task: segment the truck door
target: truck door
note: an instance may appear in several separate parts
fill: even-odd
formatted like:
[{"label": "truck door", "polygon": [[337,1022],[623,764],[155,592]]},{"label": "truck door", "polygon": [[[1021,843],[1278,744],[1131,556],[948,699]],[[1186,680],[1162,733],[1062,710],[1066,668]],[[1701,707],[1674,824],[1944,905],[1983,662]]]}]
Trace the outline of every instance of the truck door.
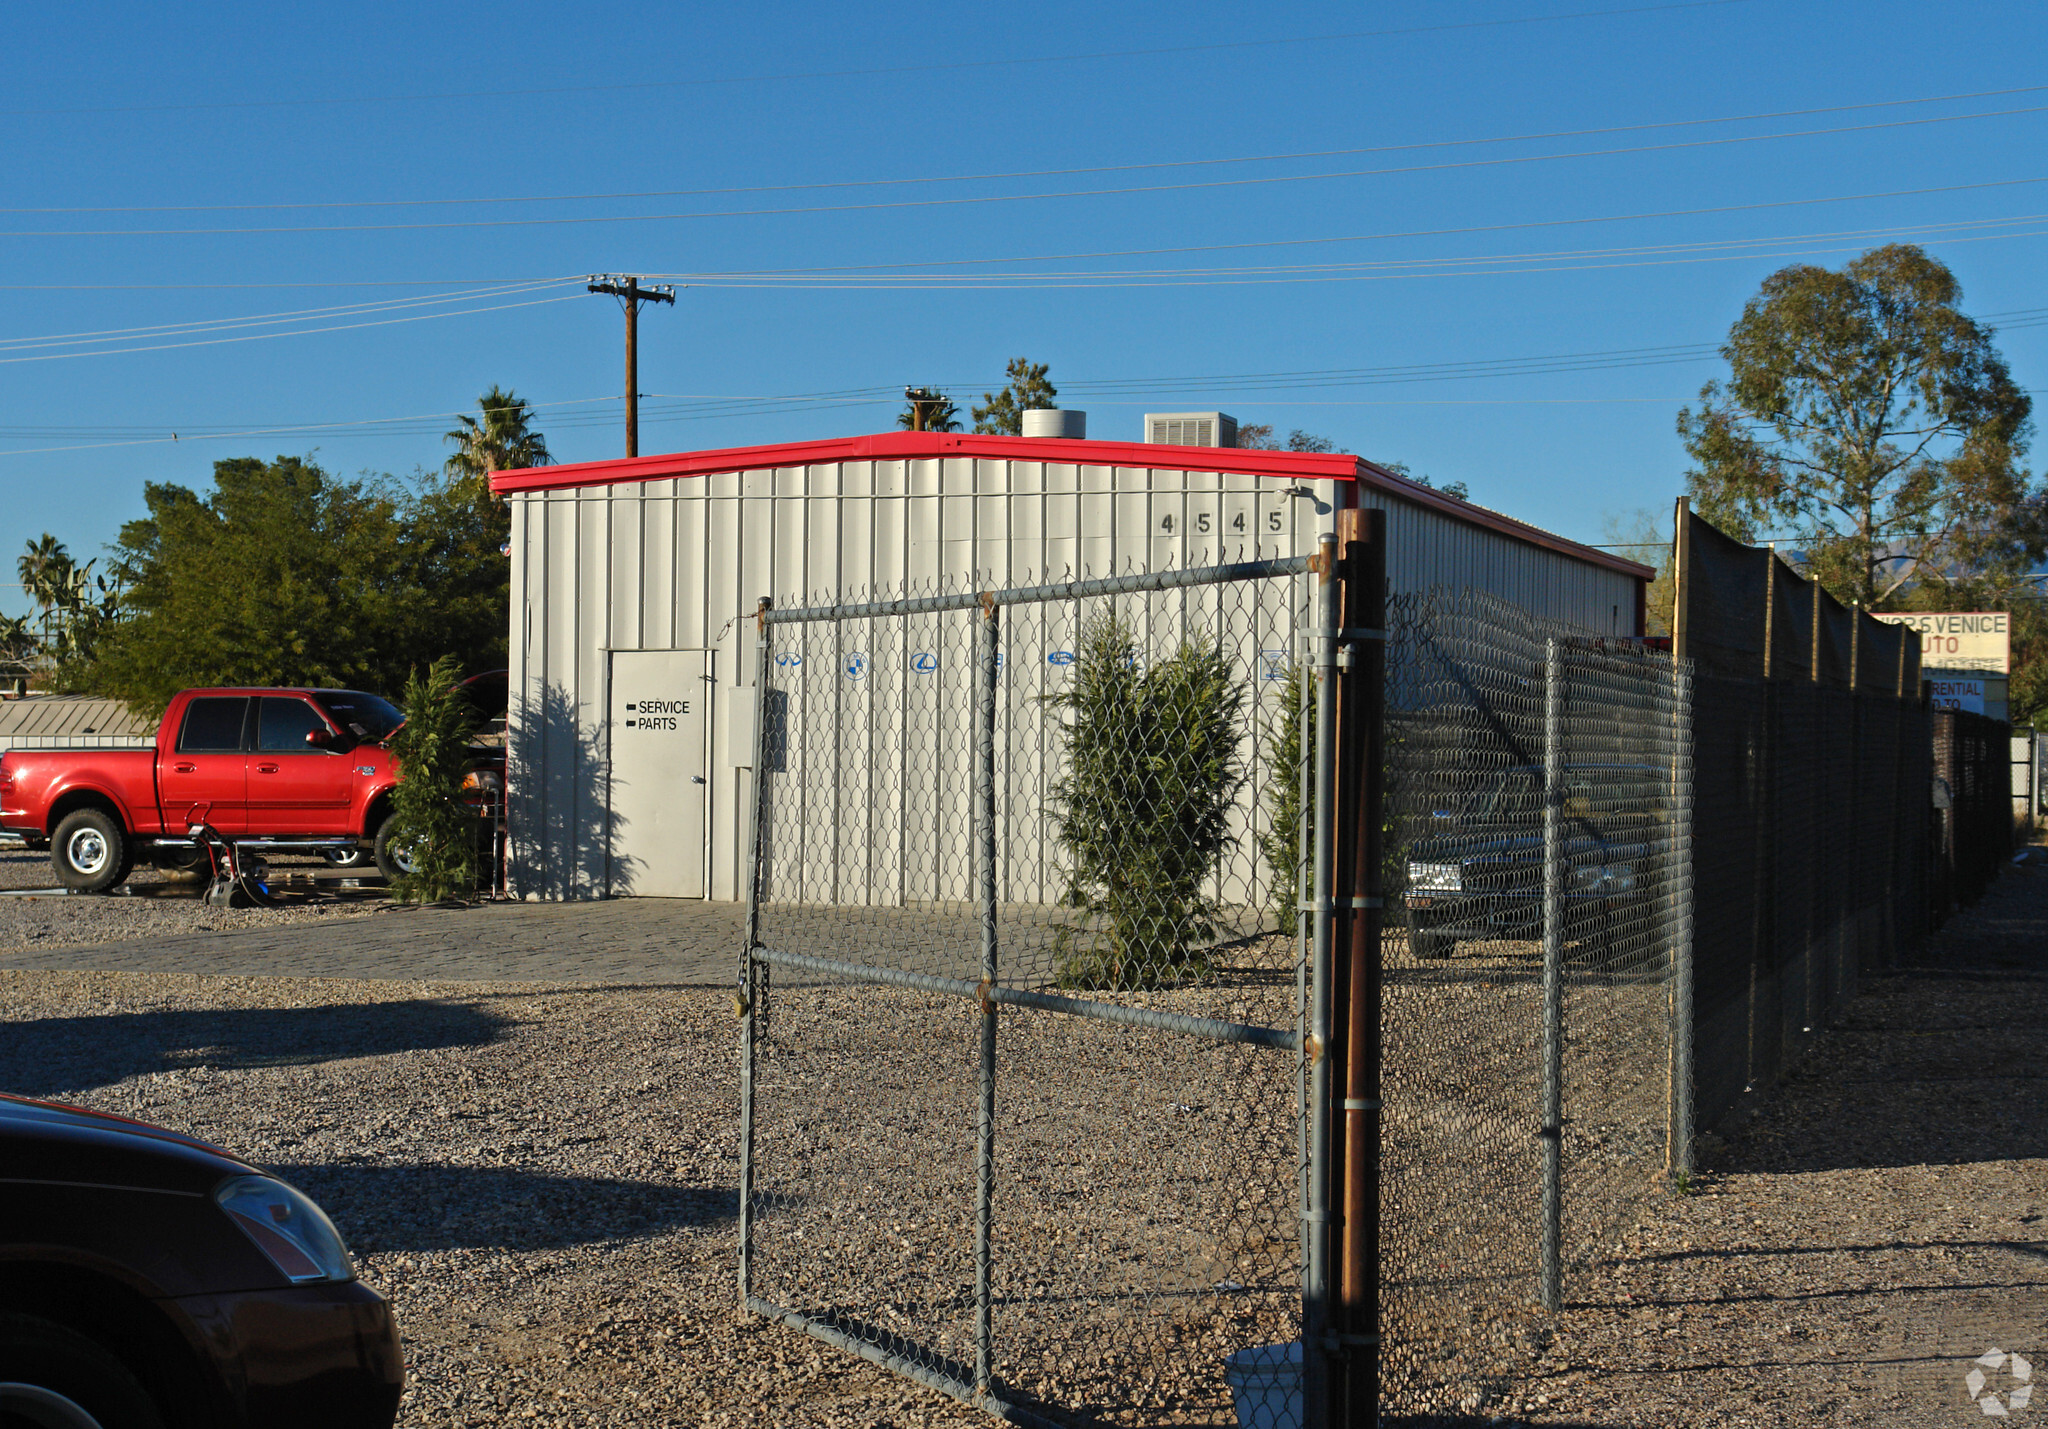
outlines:
[{"label": "truck door", "polygon": [[349,755],[307,744],[306,735],[314,731],[335,732],[313,704],[300,696],[258,696],[256,736],[248,770],[249,833],[260,835],[347,835],[354,787],[354,761]]},{"label": "truck door", "polygon": [[159,787],[166,835],[181,836],[190,822],[204,821],[223,834],[247,834],[247,814],[245,729],[251,704],[249,696],[201,696],[187,702],[172,751],[159,755]]}]

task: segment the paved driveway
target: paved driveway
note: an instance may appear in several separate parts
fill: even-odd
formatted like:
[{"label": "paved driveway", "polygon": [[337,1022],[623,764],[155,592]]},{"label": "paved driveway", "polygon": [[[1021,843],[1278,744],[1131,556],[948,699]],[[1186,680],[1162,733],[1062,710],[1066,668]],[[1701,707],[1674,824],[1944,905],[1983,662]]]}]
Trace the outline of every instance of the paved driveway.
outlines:
[{"label": "paved driveway", "polygon": [[640,898],[576,903],[495,903],[467,909],[399,908],[364,916],[262,928],[0,952],[0,968],[166,972],[242,976],[570,982],[723,986],[734,980],[745,911],[741,904]]}]

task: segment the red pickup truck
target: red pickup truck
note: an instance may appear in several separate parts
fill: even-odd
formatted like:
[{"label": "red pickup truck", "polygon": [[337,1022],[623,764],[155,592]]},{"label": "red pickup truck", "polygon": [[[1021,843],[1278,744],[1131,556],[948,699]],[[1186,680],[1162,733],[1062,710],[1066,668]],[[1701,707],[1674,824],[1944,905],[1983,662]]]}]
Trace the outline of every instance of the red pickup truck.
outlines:
[{"label": "red pickup truck", "polygon": [[189,829],[200,822],[247,847],[318,849],[343,862],[367,843],[386,877],[400,872],[402,855],[391,849],[390,796],[398,776],[385,742],[405,719],[399,710],[375,694],[332,689],[216,688],[183,691],[169,703],[153,748],[16,750],[0,755],[0,830],[50,842],[56,875],[69,889],[99,893],[123,881],[139,855],[166,867],[186,867],[199,855]]}]

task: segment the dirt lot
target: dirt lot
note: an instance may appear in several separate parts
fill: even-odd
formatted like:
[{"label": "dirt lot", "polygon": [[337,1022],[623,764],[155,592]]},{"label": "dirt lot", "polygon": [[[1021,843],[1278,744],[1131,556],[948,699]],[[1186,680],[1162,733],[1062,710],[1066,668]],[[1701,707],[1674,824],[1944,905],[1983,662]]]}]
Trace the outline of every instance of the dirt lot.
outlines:
[{"label": "dirt lot", "polygon": [[730,1424],[967,1425],[987,1420],[796,1333],[735,1318],[732,1255],[736,1176],[734,1035],[731,1008],[710,991],[202,978],[181,975],[0,972],[0,1003],[9,1024],[0,1054],[0,1087],[138,1116],[214,1139],[303,1185],[329,1208],[357,1253],[362,1278],[394,1299],[406,1338],[410,1378],[400,1422],[408,1426]]},{"label": "dirt lot", "polygon": [[[304,1184],[330,1207],[358,1250],[364,1278],[395,1298],[413,1366],[401,1422],[408,1426],[534,1424],[972,1425],[987,1419],[792,1331],[735,1316],[732,1253],[737,1168],[734,1027],[727,995],[712,988],[202,976],[0,969],[0,1088],[101,1106],[210,1136]],[[1466,1424],[1634,1425],[1970,1424],[1984,1420],[1964,1377],[1994,1347],[2048,1366],[2048,1029],[2048,861],[2010,870],[1981,906],[1953,921],[1912,967],[1873,982],[1788,1083],[1725,1141],[1706,1145],[1698,1194],[1652,1199],[1638,1225],[1571,1282],[1554,1337],[1504,1337],[1516,1367],[1460,1386]],[[1020,1040],[1019,1085],[1045,1084],[1017,1110],[1061,1174],[1018,1183],[1092,1256],[1112,1248],[1109,1231],[1187,1238],[1187,1216],[1086,1218],[1092,1195],[1067,1172],[1095,1158],[1105,1174],[1185,1149],[1173,1128],[1261,1108],[1203,1087],[1216,1073],[1190,1062],[1179,1093],[1122,1123],[1127,1145],[1061,1108],[1067,1067],[1087,1061],[1111,1092],[1131,1077],[1113,1038],[1083,1050]],[[1234,1272],[1186,1251],[1187,1282],[1120,1286],[1085,1313],[1156,1312],[1234,1292]],[[49,933],[85,945],[118,900],[0,900],[0,936],[33,932],[33,917],[72,918]],[[792,1208],[809,1188],[861,1172],[798,1115],[785,1129],[811,1149]],[[808,1011],[791,988],[777,1012],[788,1038],[848,1014],[821,992]],[[923,1095],[909,1069],[863,1083],[851,1067],[835,1085],[869,1096]],[[1210,1375],[1197,1413],[1158,1402],[1136,1422],[1223,1421]],[[2009,1360],[1986,1376],[1987,1393],[2013,1389]],[[843,1225],[813,1263],[853,1246]],[[1185,1399],[1170,1383],[1146,1381],[1155,1400]],[[921,1117],[958,1139],[966,1107],[951,1120]],[[1089,1371],[1143,1377],[1130,1359]],[[951,1016],[900,998],[902,1015]],[[1229,1334],[1269,1334],[1256,1314]],[[899,1267],[910,1248],[876,1240]]]},{"label": "dirt lot", "polygon": [[[1495,1389],[1475,1420],[1612,1426],[1957,1425],[1987,1421],[1965,1378],[1980,1354],[2016,1351],[2048,1381],[2048,862],[2037,849],[2026,865],[2009,869],[1979,906],[1953,919],[1906,970],[1869,981],[1841,1027],[1824,1035],[1792,1079],[1726,1140],[1706,1144],[1700,1193],[1655,1201],[1639,1229],[1572,1286],[1555,1342],[1515,1386]],[[2017,1389],[2010,1360],[1986,1368],[1983,1395]],[[2048,1414],[2040,1401],[2010,1418]]]},{"label": "dirt lot", "polygon": [[[145,938],[284,927],[328,918],[365,916],[385,896],[374,867],[363,870],[371,886],[344,888],[337,872],[316,858],[285,856],[271,861],[292,887],[283,894],[289,905],[277,908],[205,909],[197,903],[201,886],[196,880],[175,878],[140,863],[116,893],[103,896],[68,895],[59,887],[48,852],[0,843],[0,950],[64,947]],[[313,874],[321,875],[317,889],[305,881]]]},{"label": "dirt lot", "polygon": [[[177,974],[0,970],[0,1088],[133,1115],[210,1138],[302,1185],[328,1208],[357,1253],[362,1278],[395,1302],[411,1372],[400,1424],[953,1426],[988,1423],[984,1416],[792,1330],[736,1314],[737,1059],[730,993],[712,989],[211,977]],[[1023,1013],[1006,1020],[998,1336],[1014,1378],[1086,1393],[1110,1423],[1228,1423],[1221,1358],[1245,1344],[1294,1338],[1292,1055],[1175,1038],[1164,1063],[1129,1030]],[[889,989],[779,989],[763,1063],[763,1225],[757,1292],[804,1308],[842,1307],[933,1346],[972,1304],[972,1003]],[[1229,1005],[1292,1003],[1291,985],[1219,995]],[[1253,1161],[1214,1155],[1221,1134]]]}]

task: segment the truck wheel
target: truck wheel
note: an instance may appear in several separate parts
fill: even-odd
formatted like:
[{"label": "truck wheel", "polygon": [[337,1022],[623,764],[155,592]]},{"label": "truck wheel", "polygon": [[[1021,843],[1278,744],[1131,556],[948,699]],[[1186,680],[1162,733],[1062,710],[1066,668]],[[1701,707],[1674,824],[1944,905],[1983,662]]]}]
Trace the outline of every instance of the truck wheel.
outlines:
[{"label": "truck wheel", "polygon": [[388,815],[376,831],[373,849],[375,862],[380,872],[386,879],[394,882],[400,878],[412,874],[415,866],[409,849],[398,843],[396,836],[397,815]]},{"label": "truck wheel", "polygon": [[319,851],[320,857],[331,866],[339,868],[355,868],[361,866],[369,860],[366,852],[359,846],[347,848],[321,847]]},{"label": "truck wheel", "polygon": [[52,860],[59,882],[76,892],[100,893],[120,883],[128,873],[132,854],[130,844],[118,820],[101,810],[89,808],[74,811],[61,820],[52,835]]}]

